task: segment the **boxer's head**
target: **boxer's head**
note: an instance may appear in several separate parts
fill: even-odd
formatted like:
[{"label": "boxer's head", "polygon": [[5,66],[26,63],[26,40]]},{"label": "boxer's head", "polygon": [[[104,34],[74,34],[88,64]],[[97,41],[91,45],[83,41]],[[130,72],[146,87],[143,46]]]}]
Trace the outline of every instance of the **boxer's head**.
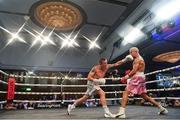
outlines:
[{"label": "boxer's head", "polygon": [[101,66],[106,68],[107,66],[107,59],[105,58],[101,58],[99,61],[99,63]]},{"label": "boxer's head", "polygon": [[132,49],[131,47],[129,51],[132,57],[135,58],[139,56],[139,49],[136,47],[132,47]]}]

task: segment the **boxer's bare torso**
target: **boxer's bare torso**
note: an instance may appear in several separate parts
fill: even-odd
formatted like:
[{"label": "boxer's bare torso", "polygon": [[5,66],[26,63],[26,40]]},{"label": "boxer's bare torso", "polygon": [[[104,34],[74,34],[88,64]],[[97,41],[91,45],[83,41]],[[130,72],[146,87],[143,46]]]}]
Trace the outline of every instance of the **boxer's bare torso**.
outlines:
[{"label": "boxer's bare torso", "polygon": [[136,58],[135,59],[133,63],[133,68],[136,67],[138,67],[136,69],[136,73],[139,72],[144,72],[145,68],[145,63],[142,57],[140,56]]},{"label": "boxer's bare torso", "polygon": [[90,72],[89,74],[91,74],[91,77],[96,78],[94,79],[103,78],[104,77],[106,73],[109,68],[108,64],[107,67],[102,69],[100,65],[97,65],[94,67],[93,68]]}]

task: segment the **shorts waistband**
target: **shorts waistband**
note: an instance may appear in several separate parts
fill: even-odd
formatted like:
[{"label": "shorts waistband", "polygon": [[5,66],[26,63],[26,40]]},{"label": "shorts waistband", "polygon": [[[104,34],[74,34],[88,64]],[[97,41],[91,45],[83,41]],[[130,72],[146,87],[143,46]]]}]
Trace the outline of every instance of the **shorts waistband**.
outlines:
[{"label": "shorts waistband", "polygon": [[144,72],[136,72],[135,76],[136,75],[144,75]]}]

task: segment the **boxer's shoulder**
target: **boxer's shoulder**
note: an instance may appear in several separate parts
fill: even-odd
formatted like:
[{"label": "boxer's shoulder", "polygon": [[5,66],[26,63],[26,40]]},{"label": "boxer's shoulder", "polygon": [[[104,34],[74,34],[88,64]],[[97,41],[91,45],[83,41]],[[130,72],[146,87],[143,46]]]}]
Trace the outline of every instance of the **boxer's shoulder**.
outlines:
[{"label": "boxer's shoulder", "polygon": [[134,62],[140,62],[144,61],[142,57],[139,57],[135,59]]}]

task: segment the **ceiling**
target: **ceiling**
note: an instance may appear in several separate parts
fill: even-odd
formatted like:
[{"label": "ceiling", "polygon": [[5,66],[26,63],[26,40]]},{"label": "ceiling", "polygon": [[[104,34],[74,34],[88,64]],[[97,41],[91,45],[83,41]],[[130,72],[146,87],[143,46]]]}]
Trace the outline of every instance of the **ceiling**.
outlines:
[{"label": "ceiling", "polygon": [[[152,6],[148,2],[154,3],[155,2],[160,2],[157,0],[152,0],[152,2],[148,0],[0,0],[0,26],[8,30],[13,33],[17,32],[20,27],[26,22],[24,28],[32,32],[34,29],[40,33],[44,28],[35,22],[31,19],[27,20],[27,16],[32,17],[30,10],[34,4],[38,2],[55,1],[59,1],[63,2],[63,1],[71,3],[74,5],[78,6],[83,13],[83,18],[84,16],[83,22],[80,26],[74,33],[79,32],[77,39],[77,43],[80,45],[79,50],[84,49],[88,50],[89,45],[87,40],[82,36],[86,37],[93,41],[100,33],[100,36],[97,42],[99,43],[100,47],[104,47],[103,45],[106,44],[105,47],[115,42],[112,43],[111,39],[115,40],[119,39],[117,33],[117,28],[123,32],[125,28],[121,26],[125,23],[131,24],[132,26],[139,22],[147,14],[145,10],[150,8],[146,8]],[[142,55],[148,62],[149,65],[156,64],[156,63],[152,61],[152,58],[159,54],[166,52],[177,50],[180,50],[179,44],[180,36],[179,32],[164,40],[150,40],[148,39],[136,45],[140,48]],[[60,35],[64,34],[68,35],[74,30],[65,31],[57,30],[53,30],[54,34],[51,36],[53,41],[56,45],[51,47],[61,48],[59,47],[63,44],[57,39],[59,39],[56,34]],[[33,38],[26,30],[22,29],[20,32],[21,37],[26,39],[27,44],[33,44]],[[0,38],[3,39],[0,44],[6,45],[8,38],[8,34],[1,29],[0,32]],[[120,52],[125,48],[124,53],[118,55],[113,61],[116,61],[123,57],[127,54],[126,46],[120,48]],[[44,33],[48,33],[53,29],[46,29]],[[117,34],[113,36],[114,32]],[[146,5],[141,3],[145,3],[146,1]],[[137,9],[137,8],[139,8],[139,13]],[[24,44],[23,42],[19,44]],[[34,47],[39,47],[38,45]],[[109,42],[108,40],[109,37]]]},{"label": "ceiling", "polygon": [[[174,63],[166,62],[168,61],[161,62],[157,62],[153,60],[153,58],[161,54],[176,51],[180,51],[180,26],[177,26],[171,29],[170,30],[168,34],[166,32],[161,34],[160,35],[160,39],[152,38],[147,39],[136,46],[139,48],[140,52],[140,53],[144,59],[146,64],[147,71],[154,71],[158,69],[162,69],[178,65],[180,64],[180,60]],[[121,59],[127,55],[128,53],[128,51],[125,52],[125,53],[113,60],[113,62],[117,61],[117,60]],[[131,63],[123,66],[126,69],[130,69],[132,67]],[[162,37],[163,36],[165,37]]]},{"label": "ceiling", "polygon": [[[70,2],[78,6],[84,11],[86,18],[84,18],[84,23],[80,28],[80,32],[77,39],[81,45],[80,46],[87,48],[87,44],[83,44],[85,43],[80,41],[85,40],[82,36],[83,35],[90,39],[94,39],[102,32],[101,37],[99,38],[104,39],[110,35],[113,31],[114,30],[119,26],[116,26],[122,23],[128,16],[142,1],[143,0],[90,0],[68,0],[69,3]],[[16,32],[23,24],[26,20],[25,16],[27,16],[31,17],[31,15],[29,11],[33,4],[40,1],[44,2],[49,0],[0,0],[0,25],[12,32]],[[41,32],[44,28],[38,25],[31,20],[28,20],[25,26],[28,30],[29,27],[38,31]],[[26,32],[22,30],[21,33],[22,34],[26,36]],[[62,32],[64,31],[56,31],[56,33]],[[69,34],[71,31],[67,32],[63,33]],[[97,42],[101,43],[101,39]],[[62,0],[54,0],[57,1],[64,1]]]}]

